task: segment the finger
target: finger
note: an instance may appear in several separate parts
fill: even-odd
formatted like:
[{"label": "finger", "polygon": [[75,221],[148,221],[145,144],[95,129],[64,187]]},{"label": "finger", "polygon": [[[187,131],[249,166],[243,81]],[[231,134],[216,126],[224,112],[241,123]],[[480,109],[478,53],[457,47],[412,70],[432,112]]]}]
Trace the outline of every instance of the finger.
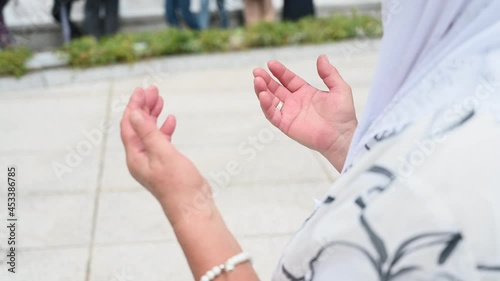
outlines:
[{"label": "finger", "polygon": [[[259,77],[263,79],[265,81],[266,85],[270,90],[274,92],[275,91],[282,85],[280,84],[271,77],[267,71],[261,68],[256,68],[253,72],[253,74],[255,78]],[[258,92],[257,95],[261,92]]]},{"label": "finger", "polygon": [[331,92],[335,88],[341,88],[348,87],[347,83],[343,79],[340,75],[337,69],[332,65],[330,63],[326,55],[322,55],[318,57],[317,64],[317,70],[320,77]]},{"label": "finger", "polygon": [[[262,92],[266,92],[273,96],[273,97],[275,96],[273,92],[269,90],[269,89],[266,83],[262,77],[258,77],[254,78],[254,88],[258,98],[259,98],[259,94]],[[284,97],[281,98],[284,99]]]},{"label": "finger", "polygon": [[266,82],[265,82],[263,78],[258,76],[254,78],[254,90],[258,98],[259,93],[263,91],[268,91],[268,87]]},{"label": "finger", "polygon": [[258,68],[254,70],[254,74],[255,78],[254,81],[259,80],[260,85],[258,89],[257,90],[257,85],[254,84],[255,89],[257,95],[262,91],[266,90],[260,81],[262,79],[264,82],[265,86],[271,93],[275,95],[282,100],[285,100],[286,98],[290,93],[290,91],[270,76],[264,69]]},{"label": "finger", "polygon": [[159,96],[159,92],[157,87],[155,86],[150,86],[145,90],[146,102],[146,108],[148,113],[151,113],[154,109],[157,103],[157,101]]},{"label": "finger", "polygon": [[274,126],[278,127],[280,123],[281,119],[281,111],[276,108],[280,101],[280,99],[276,97],[265,91],[260,93],[259,94],[259,99],[262,110],[265,116]]},{"label": "finger", "polygon": [[308,83],[300,77],[291,71],[278,61],[272,61],[268,62],[268,66],[271,72],[281,83],[285,87],[291,92],[295,92],[304,86],[308,85]]},{"label": "finger", "polygon": [[120,126],[121,130],[121,137],[123,142],[126,149],[131,145],[131,143],[136,135],[130,123],[130,113],[134,110],[140,110],[144,106],[145,102],[145,96],[143,88],[136,88],[134,91],[124,112]]},{"label": "finger", "polygon": [[164,105],[164,101],[162,97],[160,96],[158,96],[156,103],[154,108],[152,109],[151,114],[155,119],[158,117],[162,110]]},{"label": "finger", "polygon": [[174,115],[168,115],[162,126],[160,127],[160,131],[165,135],[166,135],[169,141],[170,141],[175,130],[176,126],[176,119]]},{"label": "finger", "polygon": [[133,110],[130,115],[130,122],[135,132],[142,143],[146,152],[152,156],[156,156],[162,150],[167,146],[168,147],[170,143],[166,141],[162,133],[158,129],[155,122],[152,119],[148,120],[146,114],[139,110]]}]

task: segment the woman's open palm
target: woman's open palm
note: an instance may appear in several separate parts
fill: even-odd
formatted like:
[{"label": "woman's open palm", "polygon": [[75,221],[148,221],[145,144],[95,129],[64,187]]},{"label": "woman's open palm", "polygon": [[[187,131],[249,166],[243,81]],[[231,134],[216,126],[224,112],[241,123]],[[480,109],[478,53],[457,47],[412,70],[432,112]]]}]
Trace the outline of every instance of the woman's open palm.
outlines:
[{"label": "woman's open palm", "polygon": [[[277,81],[263,69],[259,68],[254,70],[254,83],[255,91],[258,96],[262,110],[269,121],[291,138],[312,149],[316,150],[325,155],[330,151],[338,152],[347,151],[354,131],[357,125],[351,88],[342,78],[337,71],[329,62],[326,56],[319,56],[317,63],[318,74],[330,90],[324,92],[314,87],[292,72],[279,62],[271,60],[268,64],[269,69]],[[281,109],[277,108],[280,102],[284,103]]]}]

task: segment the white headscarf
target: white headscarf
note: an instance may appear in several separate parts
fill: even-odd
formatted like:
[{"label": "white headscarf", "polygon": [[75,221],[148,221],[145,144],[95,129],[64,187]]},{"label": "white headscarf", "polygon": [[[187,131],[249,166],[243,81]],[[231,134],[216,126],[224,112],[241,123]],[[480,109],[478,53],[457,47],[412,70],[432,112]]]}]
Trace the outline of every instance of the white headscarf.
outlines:
[{"label": "white headscarf", "polygon": [[[453,86],[458,92],[453,95],[462,94],[478,83],[478,75],[483,70],[486,58],[491,51],[500,49],[500,0],[385,0],[383,6],[384,36],[382,40],[380,53],[371,92],[368,98],[366,110],[360,122],[352,142],[345,167],[349,165],[357,155],[364,151],[366,142],[383,127],[398,126],[387,124],[400,121],[395,119],[404,119],[408,121],[419,116],[414,111],[403,109],[401,103],[425,80],[433,80],[432,75],[436,76],[436,69],[445,67],[444,63],[452,63],[469,58],[475,58],[459,70],[457,75],[461,80]],[[399,115],[386,118],[399,106]],[[432,83],[434,88],[440,83],[438,79]],[[443,93],[441,102],[450,97]],[[404,111],[408,112],[407,116],[400,116]],[[432,106],[432,104],[426,104],[422,107]]]}]

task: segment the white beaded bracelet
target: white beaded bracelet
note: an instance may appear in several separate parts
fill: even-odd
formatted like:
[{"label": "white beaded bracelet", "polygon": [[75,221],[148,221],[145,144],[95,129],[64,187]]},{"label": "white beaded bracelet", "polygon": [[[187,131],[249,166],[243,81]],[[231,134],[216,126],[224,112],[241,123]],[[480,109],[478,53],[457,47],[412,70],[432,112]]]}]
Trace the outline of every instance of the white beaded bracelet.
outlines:
[{"label": "white beaded bracelet", "polygon": [[210,270],[203,276],[200,279],[200,281],[209,281],[213,280],[224,272],[230,272],[234,270],[235,266],[252,260],[249,254],[245,252],[242,252],[229,259],[223,264],[214,267]]}]

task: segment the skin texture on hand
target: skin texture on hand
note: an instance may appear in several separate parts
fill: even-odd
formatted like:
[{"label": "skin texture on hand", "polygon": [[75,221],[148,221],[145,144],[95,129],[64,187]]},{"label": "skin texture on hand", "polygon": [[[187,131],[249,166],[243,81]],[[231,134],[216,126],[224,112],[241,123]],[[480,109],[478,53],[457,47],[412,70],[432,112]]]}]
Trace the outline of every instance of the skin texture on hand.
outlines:
[{"label": "skin texture on hand", "polygon": [[[329,90],[323,91],[315,88],[277,61],[270,61],[267,66],[275,79],[264,69],[260,68],[254,69],[254,88],[265,116],[271,123],[291,138],[311,149],[316,150],[326,157],[329,161],[338,171],[342,170],[352,137],[357,126],[357,122],[351,88],[342,78],[335,67],[330,64],[325,55],[318,57],[317,64],[318,73]],[[280,101],[284,103],[281,110],[276,109]]]}]

